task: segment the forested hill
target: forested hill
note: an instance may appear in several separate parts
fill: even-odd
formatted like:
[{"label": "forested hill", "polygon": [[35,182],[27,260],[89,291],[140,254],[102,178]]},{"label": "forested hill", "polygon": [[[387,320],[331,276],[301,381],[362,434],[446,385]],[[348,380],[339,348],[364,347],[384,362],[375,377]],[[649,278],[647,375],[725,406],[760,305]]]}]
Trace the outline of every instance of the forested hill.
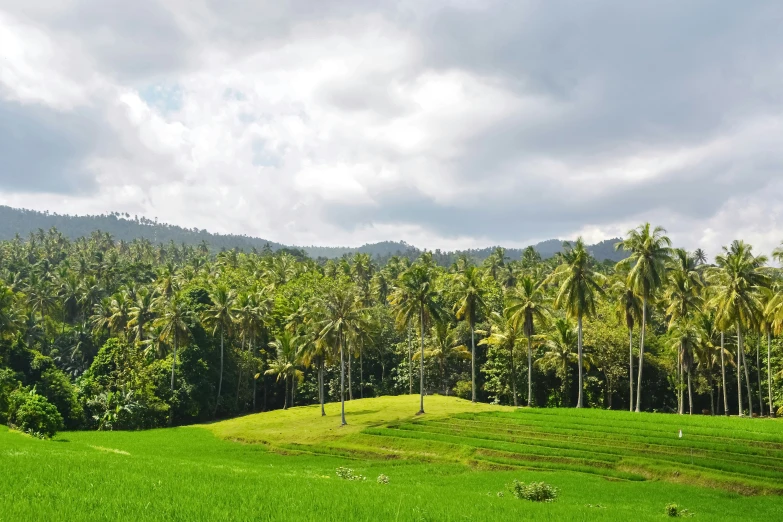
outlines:
[{"label": "forested hill", "polygon": [[[138,238],[144,238],[156,243],[169,243],[195,245],[205,243],[214,251],[226,250],[236,248],[244,251],[261,250],[267,246],[276,251],[284,248],[300,250],[313,258],[339,258],[346,254],[363,253],[384,260],[393,255],[405,256],[412,259],[418,257],[422,251],[418,248],[403,242],[386,241],[355,247],[326,247],[316,246],[292,247],[264,239],[245,235],[212,233],[202,229],[180,227],[141,217],[116,212],[100,215],[75,216],[0,206],[0,240],[12,240],[17,234],[23,238],[41,229],[45,231],[53,227],[71,239],[88,236],[95,231],[107,232],[116,240],[131,241]],[[624,252],[615,250],[614,245],[620,239],[611,239],[587,247],[591,254],[599,260],[609,260],[618,261],[624,257]],[[483,261],[494,251],[495,247],[452,252],[435,251],[435,256],[440,264],[448,264],[463,252],[478,261]],[[549,258],[562,250],[562,240],[552,239],[532,245],[542,258]],[[523,249],[506,249],[506,255],[513,260],[521,259]]]}]

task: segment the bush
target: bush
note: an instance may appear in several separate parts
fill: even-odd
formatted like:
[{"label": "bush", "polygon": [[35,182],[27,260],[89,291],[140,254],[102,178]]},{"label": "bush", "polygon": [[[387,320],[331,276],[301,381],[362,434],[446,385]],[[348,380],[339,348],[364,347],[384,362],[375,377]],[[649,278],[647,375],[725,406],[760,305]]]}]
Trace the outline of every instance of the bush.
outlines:
[{"label": "bush", "polygon": [[46,398],[38,394],[34,390],[19,389],[11,394],[8,420],[9,426],[16,428],[39,437],[53,437],[58,430],[62,429],[63,423],[62,417],[55,406],[50,403]]},{"label": "bush", "polygon": [[514,482],[508,485],[509,491],[518,499],[522,499],[537,502],[553,502],[557,497],[560,490],[544,482],[533,482],[526,484],[514,479]]},{"label": "bush", "polygon": [[675,503],[670,503],[665,506],[664,510],[666,515],[670,517],[689,517],[694,515],[688,510],[681,507]]},{"label": "bush", "polygon": [[455,396],[465,399],[472,399],[472,385],[470,381],[464,380],[459,380],[455,385],[453,391]]},{"label": "bush", "polygon": [[378,484],[387,485],[389,484],[389,477],[383,474],[382,474],[378,476],[377,481]]},{"label": "bush", "polygon": [[336,472],[337,476],[345,480],[358,481],[365,481],[366,477],[361,475],[355,474],[353,470],[349,468],[343,467],[337,467]]},{"label": "bush", "polygon": [[20,384],[12,370],[7,368],[2,368],[0,371],[0,422],[5,424],[8,420],[8,416],[10,397],[14,390],[18,388]]}]

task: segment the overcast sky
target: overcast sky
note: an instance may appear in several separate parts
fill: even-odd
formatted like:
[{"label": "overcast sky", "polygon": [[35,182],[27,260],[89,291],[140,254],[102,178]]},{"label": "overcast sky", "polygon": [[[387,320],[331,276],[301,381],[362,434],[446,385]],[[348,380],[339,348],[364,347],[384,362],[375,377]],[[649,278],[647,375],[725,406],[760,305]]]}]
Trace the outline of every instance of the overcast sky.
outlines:
[{"label": "overcast sky", "polygon": [[643,221],[663,225],[678,244],[714,253],[734,238],[744,238],[766,253],[783,241],[783,1],[501,1],[229,0],[0,0],[0,204],[66,213],[128,212],[188,227],[252,235],[289,244],[354,245],[381,240],[404,240],[421,247],[451,249],[494,245],[521,246],[543,239],[583,236],[591,242],[619,235]]}]

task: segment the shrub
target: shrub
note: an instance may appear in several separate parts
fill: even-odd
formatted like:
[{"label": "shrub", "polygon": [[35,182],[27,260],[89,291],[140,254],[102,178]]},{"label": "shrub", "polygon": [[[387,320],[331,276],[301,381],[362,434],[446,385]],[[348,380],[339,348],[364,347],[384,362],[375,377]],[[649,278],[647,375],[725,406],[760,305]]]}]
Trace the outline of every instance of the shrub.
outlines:
[{"label": "shrub", "polygon": [[453,391],[455,395],[463,399],[471,399],[472,395],[472,385],[470,381],[464,380],[459,380],[455,385]]},{"label": "shrub", "polygon": [[508,485],[509,491],[518,499],[522,499],[537,502],[553,502],[557,497],[560,490],[544,482],[533,482],[526,484],[514,479],[514,482]]},{"label": "shrub", "polygon": [[389,483],[389,477],[383,474],[380,474],[377,479],[377,484],[388,485]]},{"label": "shrub", "polygon": [[355,474],[353,470],[349,468],[343,467],[337,467],[336,472],[337,476],[345,480],[358,481],[365,481],[367,477],[357,474]]},{"label": "shrub", "polygon": [[681,507],[675,503],[670,503],[665,506],[664,510],[666,515],[670,517],[689,517],[694,515],[688,510]]},{"label": "shrub", "polygon": [[38,394],[34,390],[19,389],[11,394],[8,421],[9,425],[26,432],[41,437],[52,437],[63,425],[63,419],[56,407],[49,402],[46,398]]},{"label": "shrub", "polygon": [[0,422],[5,423],[8,421],[8,414],[10,398],[14,390],[18,388],[20,384],[12,370],[7,368],[0,368]]}]

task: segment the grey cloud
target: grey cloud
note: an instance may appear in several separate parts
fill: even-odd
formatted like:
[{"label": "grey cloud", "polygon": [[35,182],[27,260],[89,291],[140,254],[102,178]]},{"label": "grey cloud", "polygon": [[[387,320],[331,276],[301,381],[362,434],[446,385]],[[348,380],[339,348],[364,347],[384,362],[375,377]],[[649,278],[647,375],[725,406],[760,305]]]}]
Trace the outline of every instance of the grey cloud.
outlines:
[{"label": "grey cloud", "polygon": [[95,186],[95,179],[84,169],[83,158],[93,149],[97,131],[92,115],[82,112],[69,113],[65,114],[38,107],[0,101],[0,190],[27,192],[44,192],[82,195],[91,192]]}]

